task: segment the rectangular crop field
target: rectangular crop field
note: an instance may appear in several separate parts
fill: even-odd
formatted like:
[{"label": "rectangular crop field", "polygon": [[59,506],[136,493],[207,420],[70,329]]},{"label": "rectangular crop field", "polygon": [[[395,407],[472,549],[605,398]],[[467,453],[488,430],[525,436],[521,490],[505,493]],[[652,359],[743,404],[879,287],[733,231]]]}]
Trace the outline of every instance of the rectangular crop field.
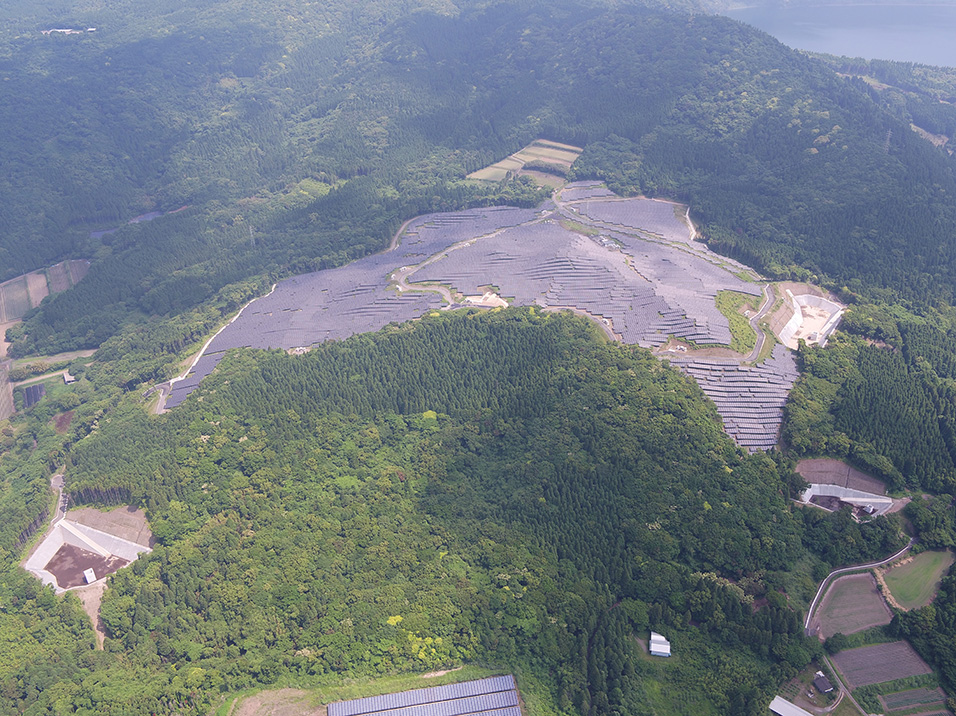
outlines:
[{"label": "rectangular crop field", "polygon": [[929,709],[945,707],[946,694],[940,689],[932,689],[918,688],[879,696],[887,711],[896,711],[913,708],[919,706]]},{"label": "rectangular crop field", "polygon": [[827,638],[837,633],[850,634],[876,626],[890,623],[892,615],[877,587],[876,582],[871,573],[846,576],[836,579],[829,588],[814,618],[823,636]]},{"label": "rectangular crop field", "polygon": [[580,148],[556,143],[545,140],[536,140],[517,152],[487,167],[471,173],[467,178],[488,181],[500,181],[504,179],[509,171],[520,171],[526,163],[536,160],[542,161],[565,168],[569,168],[582,152]]},{"label": "rectangular crop field", "polygon": [[26,275],[28,291],[31,307],[36,307],[50,292],[48,285],[46,274],[44,271],[38,271]]},{"label": "rectangular crop field", "polygon": [[954,561],[954,554],[949,550],[935,550],[924,552],[898,566],[893,567],[885,572],[884,578],[894,598],[906,609],[912,609],[924,606],[930,602],[935,594],[941,579],[949,570]]},{"label": "rectangular crop field", "polygon": [[83,279],[89,273],[90,261],[81,259],[79,260],[72,260],[68,262],[71,281],[73,286],[74,285]]},{"label": "rectangular crop field", "polygon": [[0,288],[3,294],[4,321],[16,320],[20,318],[31,309],[26,278],[22,276],[5,283]]},{"label": "rectangular crop field", "polygon": [[861,647],[840,652],[833,657],[833,662],[845,677],[851,690],[863,686],[891,681],[917,675],[931,673],[931,670],[906,641],[898,641],[889,643]]},{"label": "rectangular crop field", "polygon": [[51,293],[58,293],[66,290],[71,287],[69,271],[69,264],[65,261],[48,268],[47,272],[49,279]]}]

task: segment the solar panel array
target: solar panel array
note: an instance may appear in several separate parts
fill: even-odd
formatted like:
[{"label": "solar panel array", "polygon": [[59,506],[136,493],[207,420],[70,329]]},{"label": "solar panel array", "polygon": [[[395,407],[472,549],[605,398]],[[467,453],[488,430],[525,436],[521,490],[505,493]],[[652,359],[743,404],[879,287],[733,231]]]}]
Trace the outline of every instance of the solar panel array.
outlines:
[{"label": "solar panel array", "polygon": [[689,225],[682,219],[684,210],[681,206],[668,202],[656,200],[624,200],[615,198],[610,200],[587,201],[576,205],[578,212],[593,220],[619,227],[634,228],[673,240],[688,242],[692,240],[692,234]]},{"label": "solar panel array", "polygon": [[616,195],[599,182],[589,182],[588,181],[571,183],[565,186],[561,193],[561,200],[565,202],[572,202],[578,200],[605,197],[612,197]]},{"label": "solar panel array", "polygon": [[776,445],[783,418],[783,411],[789,392],[799,375],[792,353],[779,343],[774,347],[771,358],[756,366],[744,366],[728,362],[702,361],[691,358],[671,358],[671,362],[696,380],[705,394],[713,400],[723,421],[726,431],[737,443],[751,451],[770,449]]},{"label": "solar panel array", "polygon": [[[563,189],[562,198],[576,197],[579,215],[591,216],[607,233],[588,238],[563,227],[554,212],[573,215],[549,202],[538,209],[490,208],[421,216],[408,224],[397,249],[357,260],[347,266],[291,278],[278,284],[272,294],[248,305],[239,317],[215,338],[187,377],[175,384],[165,406],[174,408],[215,368],[226,350],[236,347],[292,349],[380,329],[391,322],[404,322],[442,306],[438,293],[389,291],[389,278],[395,270],[438,257],[409,276],[411,282],[436,281],[470,296],[492,284],[519,305],[578,308],[602,319],[626,343],[656,348],[673,336],[701,345],[730,345],[729,321],[716,307],[716,292],[727,289],[760,296],[760,288],[731,272],[744,267],[691,240],[687,225],[675,212],[675,204],[645,199],[607,200],[608,191],[600,184],[576,183]],[[766,449],[775,445],[782,419],[782,407],[798,373],[791,355],[778,345],[771,359],[754,368],[717,360],[673,358],[673,362],[694,378],[715,402],[729,434],[749,449]]]},{"label": "solar panel array", "polygon": [[507,675],[460,683],[414,690],[329,704],[327,710],[329,716],[440,716],[520,716],[516,686],[513,676]]},{"label": "solar panel array", "polygon": [[416,318],[443,305],[435,293],[398,293],[387,288],[390,273],[401,266],[416,264],[459,241],[492,232],[503,227],[529,221],[537,217],[533,210],[494,207],[455,213],[425,215],[416,219],[407,227],[400,245],[391,251],[362,258],[345,266],[298,276],[280,282],[272,293],[249,304],[237,319],[216,336],[187,376],[173,385],[164,407],[173,408],[180,404],[218,364],[227,350],[238,347],[287,349],[309,346],[329,340],[341,340],[356,334],[378,330],[392,322],[402,322]]}]

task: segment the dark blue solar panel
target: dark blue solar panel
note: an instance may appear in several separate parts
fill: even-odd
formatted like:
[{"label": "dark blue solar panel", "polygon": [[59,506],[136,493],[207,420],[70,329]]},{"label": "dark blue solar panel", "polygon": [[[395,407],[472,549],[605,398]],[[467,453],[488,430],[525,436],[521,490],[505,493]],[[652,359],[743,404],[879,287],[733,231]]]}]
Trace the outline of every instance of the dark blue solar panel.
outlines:
[{"label": "dark blue solar panel", "polygon": [[[364,698],[330,704],[328,708],[328,716],[355,716],[386,711],[393,711],[405,708],[487,695],[500,695],[496,692],[513,691],[516,687],[513,676],[507,675],[460,683]],[[490,710],[517,705],[517,696],[513,693],[513,700],[506,702],[495,701],[477,710]],[[457,711],[455,716],[476,712],[473,710]],[[431,714],[437,712],[427,711],[420,714]],[[479,702],[472,702],[473,707]],[[443,716],[453,716],[451,713]]]}]

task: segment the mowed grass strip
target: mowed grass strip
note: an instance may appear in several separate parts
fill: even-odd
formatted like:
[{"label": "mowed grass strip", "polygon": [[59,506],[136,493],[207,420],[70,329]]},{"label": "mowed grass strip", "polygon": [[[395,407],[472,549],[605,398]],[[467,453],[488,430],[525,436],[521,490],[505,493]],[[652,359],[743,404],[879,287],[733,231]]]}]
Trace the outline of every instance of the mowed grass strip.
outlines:
[{"label": "mowed grass strip", "polygon": [[731,349],[740,353],[748,353],[753,350],[756,345],[756,335],[747,318],[741,313],[745,310],[755,313],[759,308],[760,297],[734,291],[718,291],[716,298],[716,306],[728,320],[731,333]]},{"label": "mowed grass strip", "polygon": [[832,657],[833,662],[846,679],[851,690],[863,686],[891,681],[918,675],[931,673],[933,672],[906,641],[898,641],[841,651]]},{"label": "mowed grass strip", "polygon": [[940,582],[953,563],[955,555],[949,550],[934,550],[921,553],[909,561],[886,572],[884,578],[894,598],[906,609],[919,608],[926,605],[934,598]]},{"label": "mowed grass strip", "polygon": [[876,626],[889,624],[892,618],[892,614],[879,591],[875,579],[868,573],[853,575],[837,578],[830,587],[819,609],[817,616],[819,620],[821,634],[827,638],[838,633],[851,634]]}]

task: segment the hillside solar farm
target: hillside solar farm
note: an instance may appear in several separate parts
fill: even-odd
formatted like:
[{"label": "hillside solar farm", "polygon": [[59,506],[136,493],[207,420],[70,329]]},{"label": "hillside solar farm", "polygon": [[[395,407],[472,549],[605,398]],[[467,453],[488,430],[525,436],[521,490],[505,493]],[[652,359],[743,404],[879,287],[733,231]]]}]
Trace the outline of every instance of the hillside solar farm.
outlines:
[{"label": "hillside solar farm", "polygon": [[[416,319],[430,311],[468,306],[513,304],[554,310],[573,309],[594,318],[614,339],[656,350],[693,378],[717,405],[727,432],[749,450],[768,449],[776,445],[784,403],[798,373],[791,353],[777,345],[766,360],[750,365],[759,351],[748,357],[732,354],[730,322],[715,304],[718,291],[735,291],[765,302],[764,287],[749,268],[714,253],[697,241],[685,206],[646,198],[621,199],[599,183],[572,183],[535,210],[497,207],[423,216],[409,222],[394,249],[333,269],[291,278],[276,285],[269,295],[253,302],[211,341],[185,376],[172,382],[164,408],[177,407],[216,366],[227,350],[236,347],[298,349],[383,328],[390,323]],[[689,347],[720,349],[717,356],[688,351]],[[676,339],[682,348],[664,348]]]},{"label": "hillside solar farm", "polygon": [[517,688],[513,676],[508,675],[378,696],[362,698],[329,704],[327,711],[329,716],[521,716]]}]

